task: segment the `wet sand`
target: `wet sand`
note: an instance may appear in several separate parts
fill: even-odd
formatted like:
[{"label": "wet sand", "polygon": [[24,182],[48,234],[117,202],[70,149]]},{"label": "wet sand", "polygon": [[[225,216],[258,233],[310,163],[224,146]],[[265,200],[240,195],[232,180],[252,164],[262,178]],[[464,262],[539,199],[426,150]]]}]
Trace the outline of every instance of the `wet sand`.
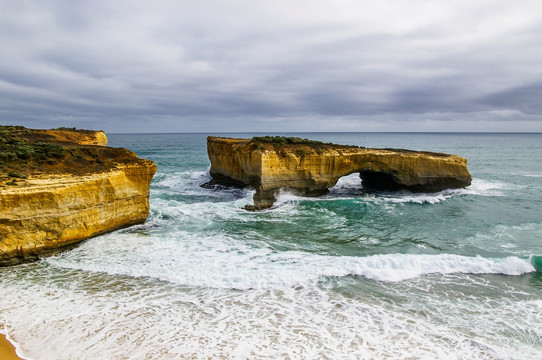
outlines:
[{"label": "wet sand", "polygon": [[16,355],[15,348],[6,338],[4,334],[0,334],[0,359],[5,360],[21,360],[21,358]]}]

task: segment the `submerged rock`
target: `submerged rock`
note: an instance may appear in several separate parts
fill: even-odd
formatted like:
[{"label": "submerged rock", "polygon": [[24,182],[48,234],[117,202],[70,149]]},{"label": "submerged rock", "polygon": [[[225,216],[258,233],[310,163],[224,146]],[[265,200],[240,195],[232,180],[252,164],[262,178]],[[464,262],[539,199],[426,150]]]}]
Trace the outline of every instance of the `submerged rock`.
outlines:
[{"label": "submerged rock", "polygon": [[71,129],[35,130],[18,127],[0,127],[0,267],[36,260],[40,257],[57,253],[81,241],[102,233],[144,222],[149,213],[149,186],[157,166],[151,161],[138,158],[135,153],[121,148],[106,147],[107,139],[103,132],[85,131],[75,131]]},{"label": "submerged rock", "polygon": [[214,182],[229,185],[248,185],[257,190],[254,196],[254,206],[247,206],[247,210],[260,210],[271,207],[274,203],[276,194],[281,188],[303,195],[321,195],[336,184],[339,178],[354,173],[359,173],[363,187],[381,190],[399,190],[404,189],[416,192],[435,192],[450,188],[462,188],[471,184],[471,176],[466,166],[467,160],[456,155],[428,152],[397,149],[372,149],[341,145],[320,143],[316,141],[294,138],[269,137],[248,139],[234,139],[209,136],[207,140],[208,155],[211,162],[210,173]]}]

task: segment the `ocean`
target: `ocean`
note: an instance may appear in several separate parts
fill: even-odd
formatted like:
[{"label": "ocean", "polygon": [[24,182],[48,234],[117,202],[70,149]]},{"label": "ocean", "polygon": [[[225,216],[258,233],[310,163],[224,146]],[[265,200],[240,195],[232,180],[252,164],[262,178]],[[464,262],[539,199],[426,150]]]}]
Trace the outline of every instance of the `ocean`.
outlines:
[{"label": "ocean", "polygon": [[[434,193],[372,192],[362,188],[357,173],[343,178],[324,196],[312,199],[282,192],[274,208],[252,213],[242,209],[252,202],[253,189],[204,189],[199,186],[210,179],[205,134],[109,134],[109,146],[124,147],[158,163],[158,171],[151,185],[150,214],[146,223],[92,238],[74,249],[35,263],[0,269],[0,330],[16,343],[22,355],[30,359],[509,359],[542,359],[542,134],[356,133],[298,133],[289,135],[343,144],[453,153],[467,158],[473,179],[471,187]],[[231,137],[249,137],[255,134],[224,134]]]}]

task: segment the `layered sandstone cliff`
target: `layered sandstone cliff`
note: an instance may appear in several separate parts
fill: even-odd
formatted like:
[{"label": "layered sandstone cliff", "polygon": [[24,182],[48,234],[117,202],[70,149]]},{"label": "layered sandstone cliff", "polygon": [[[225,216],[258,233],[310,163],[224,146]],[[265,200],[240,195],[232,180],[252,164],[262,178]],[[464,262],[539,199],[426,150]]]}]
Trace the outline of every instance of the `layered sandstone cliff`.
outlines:
[{"label": "layered sandstone cliff", "polygon": [[[50,159],[38,156],[26,158],[24,166],[4,162],[0,176],[0,265],[10,265],[35,260],[42,256],[53,254],[90,237],[113,230],[144,222],[149,213],[149,186],[157,166],[151,161],[139,158],[133,153],[125,149],[80,144],[76,142],[77,135],[61,134],[61,139],[49,140],[63,144],[61,153]],[[49,149],[41,143],[24,142],[19,148],[31,147]],[[96,139],[103,144],[108,138],[89,136],[89,131],[81,142],[85,144],[88,139]],[[23,135],[29,138],[36,135],[32,129],[29,133],[26,128]],[[4,144],[4,149],[9,149],[9,143],[12,139]]]},{"label": "layered sandstone cliff", "polygon": [[359,173],[364,187],[382,190],[392,190],[405,189],[418,192],[432,192],[450,188],[458,188],[470,185],[471,177],[466,166],[466,159],[455,155],[394,149],[373,149],[321,143],[299,139],[236,139],[209,137],[207,143],[213,181],[218,183],[240,185],[249,185],[255,188],[254,206],[249,209],[264,209],[273,205],[277,191],[282,188],[305,195],[317,195],[325,192],[336,184],[339,178],[354,173]]}]

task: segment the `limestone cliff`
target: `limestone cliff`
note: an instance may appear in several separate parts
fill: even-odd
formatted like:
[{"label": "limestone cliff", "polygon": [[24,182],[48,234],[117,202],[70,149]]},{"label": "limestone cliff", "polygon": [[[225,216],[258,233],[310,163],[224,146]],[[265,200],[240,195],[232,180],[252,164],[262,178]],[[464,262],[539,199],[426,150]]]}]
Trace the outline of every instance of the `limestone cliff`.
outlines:
[{"label": "limestone cliff", "polygon": [[[103,136],[93,137],[61,134],[61,138],[49,139],[63,144],[48,158],[38,154],[23,159],[15,158],[15,164],[0,157],[0,242],[0,265],[10,265],[35,260],[42,256],[56,253],[89,237],[145,221],[149,211],[149,186],[157,166],[151,161],[137,158],[136,154],[124,149],[79,144],[96,139],[101,143],[108,142],[102,131]],[[25,129],[23,138],[19,132],[7,139],[0,139],[0,155],[16,153],[24,150],[30,152],[50,148],[41,142],[24,141],[17,144],[16,139],[41,139],[39,131]],[[18,146],[13,148],[13,142]]]},{"label": "limestone cliff", "polygon": [[438,191],[448,188],[458,188],[470,185],[471,177],[466,166],[466,159],[455,155],[395,149],[372,149],[323,143],[293,138],[275,138],[234,139],[209,137],[207,141],[208,153],[211,164],[211,175],[216,183],[250,185],[256,189],[253,209],[264,209],[273,205],[276,192],[282,188],[305,195],[315,195],[323,193],[335,185],[338,179],[352,173],[360,173],[361,181],[364,187],[385,190],[407,189],[415,192],[425,191],[429,192]]}]

